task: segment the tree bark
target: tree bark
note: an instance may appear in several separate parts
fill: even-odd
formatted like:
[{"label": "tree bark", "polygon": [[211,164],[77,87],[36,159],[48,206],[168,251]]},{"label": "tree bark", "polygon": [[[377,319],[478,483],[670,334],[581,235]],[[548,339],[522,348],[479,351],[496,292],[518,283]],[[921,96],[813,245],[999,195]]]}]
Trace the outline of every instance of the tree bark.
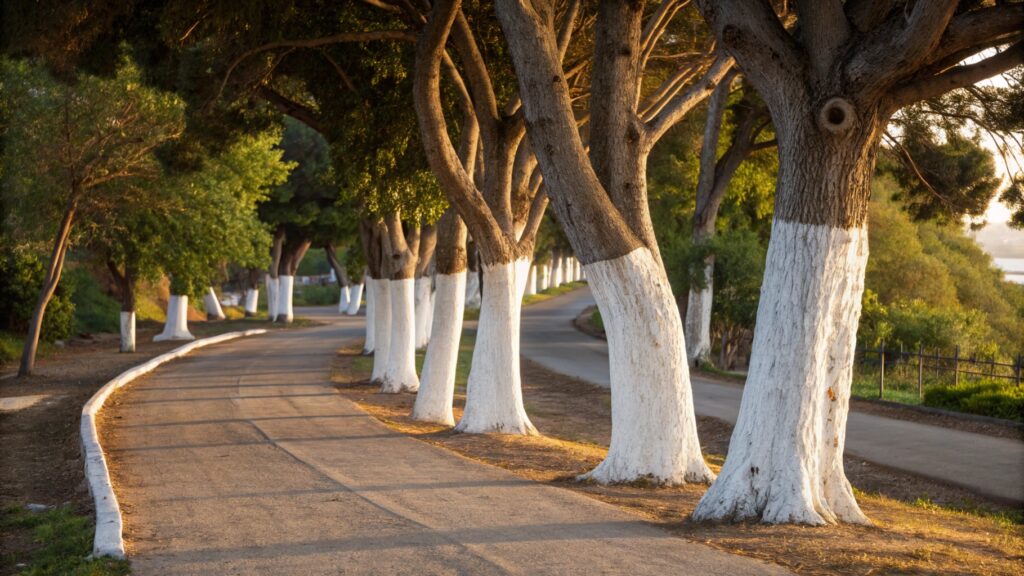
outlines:
[{"label": "tree bark", "polygon": [[467,232],[459,214],[450,207],[441,218],[437,226],[436,269],[436,290],[430,342],[424,359],[419,391],[411,414],[414,419],[454,426],[452,409],[458,353],[461,339],[465,301],[467,269],[466,239]]},{"label": "tree bark", "polygon": [[[606,460],[590,475],[601,483],[653,478],[658,482],[708,481],[711,477],[698,447],[681,320],[660,259],[647,206],[645,167],[648,151],[669,125],[704,96],[728,68],[725,61],[716,64],[692,93],[666,107],[669,116],[654,115],[651,123],[641,122],[637,111],[640,77],[642,3],[601,2],[596,28],[589,157],[577,128],[569,88],[557,53],[552,14],[543,6],[500,0],[496,9],[515,65],[529,138],[544,176],[545,187],[575,253],[581,262],[600,306],[614,354],[610,358],[613,416],[612,443]],[[654,333],[640,338],[638,332],[651,322]],[[639,309],[626,303],[627,296],[644,301]],[[636,400],[657,398],[658,405]]]},{"label": "tree bark", "polygon": [[29,324],[19,369],[19,376],[29,376],[33,371],[46,308],[56,289],[61,276],[70,236],[77,210],[79,193],[77,188],[73,186],[54,239],[51,255],[32,317]]},{"label": "tree bark", "polygon": [[[398,213],[392,213],[385,218],[389,248],[388,256],[391,273],[389,285],[390,321],[390,338],[386,366],[382,378],[381,393],[415,392],[420,387],[415,367],[415,304],[414,299],[415,275],[419,252],[420,228],[418,224],[408,226],[408,231],[404,230]],[[375,355],[375,364],[379,361]]]},{"label": "tree bark", "polygon": [[271,262],[268,272],[266,282],[268,306],[268,321],[275,322],[278,312],[279,281],[279,271],[285,237],[285,231],[282,226],[275,231],[272,242],[271,255]]}]

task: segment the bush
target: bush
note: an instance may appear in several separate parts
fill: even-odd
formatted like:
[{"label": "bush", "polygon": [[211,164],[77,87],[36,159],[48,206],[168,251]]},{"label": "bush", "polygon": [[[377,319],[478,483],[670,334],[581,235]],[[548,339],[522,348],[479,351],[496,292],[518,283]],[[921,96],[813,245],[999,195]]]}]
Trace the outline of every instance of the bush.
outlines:
[{"label": "bush", "polygon": [[119,320],[121,307],[119,302],[104,292],[101,286],[94,276],[87,270],[83,268],[76,268],[65,273],[67,283],[73,287],[72,300],[74,304],[74,320],[75,332],[80,333],[108,332],[115,333],[120,331],[120,325]]},{"label": "bush", "polygon": [[1024,421],[1024,386],[1019,387],[1011,384],[989,381],[963,383],[956,386],[937,387],[926,390],[923,403],[927,406],[1011,420]]},{"label": "bush", "polygon": [[[21,252],[9,252],[0,256],[0,277],[5,281],[0,284],[0,328],[20,334],[26,334],[38,297],[44,274],[43,264],[37,256]],[[41,341],[50,342],[68,338],[74,331],[74,304],[71,298],[72,286],[63,279],[58,286],[46,309],[40,337]]]},{"label": "bush", "polygon": [[303,306],[335,305],[339,302],[340,290],[335,284],[323,285],[305,285],[297,286],[293,298],[293,304]]}]

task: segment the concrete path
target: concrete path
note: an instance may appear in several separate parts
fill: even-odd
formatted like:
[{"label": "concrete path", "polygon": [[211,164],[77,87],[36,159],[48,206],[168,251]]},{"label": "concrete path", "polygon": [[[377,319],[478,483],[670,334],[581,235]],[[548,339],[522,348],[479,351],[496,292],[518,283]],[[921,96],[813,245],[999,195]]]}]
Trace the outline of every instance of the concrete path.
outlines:
[{"label": "concrete path", "polygon": [[362,336],[362,319],[332,317],[332,325],[260,336],[212,346],[157,370],[119,396],[121,418],[105,422],[119,497],[127,513],[126,526],[135,575],[318,574],[775,574],[784,570],[677,538],[616,508],[566,490],[528,482],[498,468],[483,465],[388,430],[331,389],[327,370],[334,351],[345,339]]},{"label": "concrete path", "polygon": [[[984,495],[1011,501],[1024,502],[1024,442],[887,418],[852,410],[848,420],[847,453],[868,461],[968,488]],[[589,289],[582,289],[524,308],[521,332],[521,354],[556,372],[580,378],[605,387],[609,386],[607,343],[579,332],[571,322],[585,307],[595,304]],[[734,423],[738,414],[742,390],[740,385],[716,382],[696,377],[693,381],[696,413]]]}]

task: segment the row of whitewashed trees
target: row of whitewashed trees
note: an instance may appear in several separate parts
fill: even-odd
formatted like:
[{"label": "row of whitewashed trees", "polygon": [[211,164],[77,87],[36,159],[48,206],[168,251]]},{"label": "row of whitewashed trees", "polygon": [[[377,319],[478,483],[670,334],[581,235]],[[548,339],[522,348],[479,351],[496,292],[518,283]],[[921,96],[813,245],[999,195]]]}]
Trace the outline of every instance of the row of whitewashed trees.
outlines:
[{"label": "row of whitewashed trees", "polygon": [[[388,390],[415,389],[415,284],[434,250],[435,294],[431,335],[416,416],[449,422],[447,385],[456,347],[443,331],[461,325],[467,270],[466,236],[472,237],[482,270],[481,312],[464,416],[457,427],[464,432],[534,433],[522,405],[519,366],[519,313],[541,220],[549,200],[599,304],[609,341],[613,436],[606,459],[587,476],[597,482],[714,482],[693,515],[697,519],[808,523],[865,522],[842,466],[855,341],[867,255],[867,203],[881,136],[898,111],[1020,67],[1024,61],[1024,4],[1013,2],[863,0],[774,2],[759,0],[665,0],[658,1],[498,0],[491,2],[371,0],[318,6],[316,16],[269,2],[243,12],[194,3],[202,19],[183,18],[175,42],[201,51],[213,45],[220,90],[258,98],[322,132],[332,144],[351,153],[338,126],[370,125],[370,136],[395,128],[391,116],[373,116],[381,104],[411,93],[423,151],[450,209],[436,224],[382,202],[361,229],[372,285],[375,375]],[[647,195],[646,160],[658,141],[724,83],[743,81],[763,103],[775,137],[779,166],[774,217],[747,383],[725,466],[717,480],[704,461],[697,436],[683,326],[654,232]],[[389,92],[380,93],[379,70],[406,71]],[[354,169],[368,174],[379,163],[375,157]],[[338,106],[344,96],[354,98],[353,106]],[[161,25],[173,26],[173,12]]]}]

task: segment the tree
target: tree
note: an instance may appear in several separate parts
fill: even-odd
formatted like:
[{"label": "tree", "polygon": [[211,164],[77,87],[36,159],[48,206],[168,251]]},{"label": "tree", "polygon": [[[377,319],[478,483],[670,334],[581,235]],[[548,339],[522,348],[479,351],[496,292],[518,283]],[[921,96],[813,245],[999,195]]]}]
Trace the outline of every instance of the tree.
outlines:
[{"label": "tree", "polygon": [[642,91],[649,60],[662,38],[691,38],[685,28],[666,34],[688,3],[666,0],[645,18],[645,2],[601,2],[598,7],[590,60],[589,154],[577,125],[567,73],[562,67],[554,11],[546,3],[498,1],[497,12],[516,69],[529,139],[543,173],[544,184],[576,255],[584,264],[588,281],[599,305],[609,341],[613,417],[612,438],[608,456],[588,477],[601,482],[621,482],[648,478],[660,483],[708,482],[713,476],[700,455],[681,320],[661,258],[648,206],[645,167],[651,148],[675,125],[709,95],[732,67],[732,58],[707,54],[700,35],[690,40],[702,56],[677,64],[651,92]]},{"label": "tree", "polygon": [[[856,336],[867,254],[868,197],[880,136],[894,111],[1020,66],[1024,52],[1024,5],[999,3],[994,6],[946,0],[910,3],[867,0],[840,2],[796,2],[794,14],[776,15],[769,3],[752,0],[698,0],[697,4],[724,49],[731,54],[768,107],[776,130],[780,164],[773,226],[746,388],[725,466],[692,515],[699,520],[757,519],[769,523],[866,522],[844,473],[842,460]],[[973,56],[982,58],[975,63],[962,63]]]},{"label": "tree", "polygon": [[38,64],[26,61],[4,63],[5,88],[3,98],[11,98],[12,115],[4,139],[4,185],[18,219],[27,226],[41,228],[56,227],[48,264],[26,341],[19,372],[23,376],[32,373],[45,309],[59,281],[76,223],[88,224],[114,205],[138,200],[137,187],[161,174],[160,165],[154,153],[159,145],[179,137],[183,129],[183,104],[177,96],[144,86],[138,68],[128,59],[123,57],[114,76],[108,79],[80,73],[69,85],[51,79]]},{"label": "tree", "polygon": [[[692,244],[698,247],[713,240],[720,207],[734,175],[742,162],[752,153],[775,146],[773,140],[757,141],[768,125],[767,111],[749,86],[741,89],[742,95],[734,107],[732,137],[723,154],[719,157],[719,139],[725,117],[727,99],[731,90],[732,75],[718,85],[710,100],[703,139],[692,229]],[[715,271],[715,253],[711,250],[702,263],[699,281],[691,284],[684,322],[688,360],[695,365],[709,360],[711,349],[710,337]]]}]

